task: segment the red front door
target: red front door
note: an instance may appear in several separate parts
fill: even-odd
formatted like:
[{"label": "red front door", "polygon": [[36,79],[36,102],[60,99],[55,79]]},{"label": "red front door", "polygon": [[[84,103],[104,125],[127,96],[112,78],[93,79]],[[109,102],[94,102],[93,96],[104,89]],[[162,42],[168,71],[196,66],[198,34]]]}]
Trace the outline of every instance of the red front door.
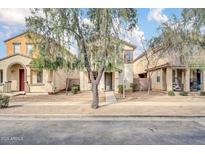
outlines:
[{"label": "red front door", "polygon": [[25,86],[24,83],[24,69],[20,69],[19,72],[19,91],[24,91]]}]

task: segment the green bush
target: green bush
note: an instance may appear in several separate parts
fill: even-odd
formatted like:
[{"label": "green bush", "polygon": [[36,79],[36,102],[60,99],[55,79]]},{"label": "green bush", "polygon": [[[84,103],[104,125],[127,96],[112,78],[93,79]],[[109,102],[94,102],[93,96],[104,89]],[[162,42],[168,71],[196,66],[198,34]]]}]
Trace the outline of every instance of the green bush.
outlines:
[{"label": "green bush", "polygon": [[168,96],[175,96],[175,95],[174,91],[168,91]]},{"label": "green bush", "polygon": [[77,86],[73,86],[71,87],[71,91],[73,94],[77,94],[78,90],[79,91]]},{"label": "green bush", "polygon": [[0,95],[0,108],[7,108],[9,104],[9,101],[10,97],[8,96],[4,96]]},{"label": "green bush", "polygon": [[79,92],[80,90],[80,85],[78,84],[73,84],[72,88],[73,87],[77,87]]},{"label": "green bush", "polygon": [[179,93],[179,95],[184,96],[188,96],[188,92],[183,91]]},{"label": "green bush", "polygon": [[123,85],[118,85],[118,93],[121,93],[122,95],[123,91]]},{"label": "green bush", "polygon": [[205,91],[201,91],[200,94],[200,96],[205,96]]},{"label": "green bush", "polygon": [[135,83],[131,83],[130,86],[132,88],[132,92],[138,91],[137,90],[137,84]]}]

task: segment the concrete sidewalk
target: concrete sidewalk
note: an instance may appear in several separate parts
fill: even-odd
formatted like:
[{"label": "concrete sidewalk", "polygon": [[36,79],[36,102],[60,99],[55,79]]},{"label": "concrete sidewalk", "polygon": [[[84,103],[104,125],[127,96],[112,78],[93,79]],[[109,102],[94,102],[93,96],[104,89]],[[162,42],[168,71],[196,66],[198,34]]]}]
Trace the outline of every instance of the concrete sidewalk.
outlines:
[{"label": "concrete sidewalk", "polygon": [[107,104],[110,104],[117,103],[117,101],[113,91],[106,91],[105,94],[105,99]]},{"label": "concrete sidewalk", "polygon": [[25,102],[22,105],[20,101],[16,103],[11,103],[9,107],[10,108],[0,109],[0,116],[16,116],[39,117],[93,117],[126,116],[175,116],[173,117],[182,116],[205,116],[205,102],[171,102],[167,103],[159,102],[129,102],[123,103],[107,104],[106,102],[100,103],[99,109],[92,109],[89,103],[83,104],[79,103],[59,102],[39,102],[33,103]]}]

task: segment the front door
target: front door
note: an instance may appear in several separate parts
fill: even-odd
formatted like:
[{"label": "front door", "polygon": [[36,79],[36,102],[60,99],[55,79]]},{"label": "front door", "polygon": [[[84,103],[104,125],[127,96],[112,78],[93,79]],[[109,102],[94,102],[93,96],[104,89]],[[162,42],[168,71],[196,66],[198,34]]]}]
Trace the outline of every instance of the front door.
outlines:
[{"label": "front door", "polygon": [[24,78],[24,69],[20,69],[19,72],[19,91],[24,91],[25,90],[24,87],[25,89]]},{"label": "front door", "polygon": [[105,90],[108,91],[112,90],[112,73],[111,72],[109,73],[106,72],[105,75]]}]

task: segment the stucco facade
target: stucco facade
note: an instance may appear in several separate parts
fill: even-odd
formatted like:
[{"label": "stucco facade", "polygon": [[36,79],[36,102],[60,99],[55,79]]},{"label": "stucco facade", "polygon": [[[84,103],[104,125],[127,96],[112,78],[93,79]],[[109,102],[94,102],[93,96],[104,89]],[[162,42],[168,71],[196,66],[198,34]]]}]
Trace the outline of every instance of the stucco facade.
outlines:
[{"label": "stucco facade", "polygon": [[[38,53],[38,49],[32,48],[32,53],[28,52],[28,47],[31,47],[32,43],[31,39],[27,37],[26,33],[23,33],[19,35],[9,39],[5,41],[7,56],[4,58],[0,59],[0,69],[1,73],[0,88],[0,93],[7,93],[15,91],[24,91],[27,93],[53,93],[57,92],[66,88],[66,80],[69,79],[79,79],[79,73],[77,72],[68,72],[65,70],[61,69],[54,71],[49,70],[45,70],[45,69],[41,71],[37,69],[30,66],[30,64],[35,57]],[[14,47],[17,43],[18,47]],[[18,49],[13,49],[16,48]]]},{"label": "stucco facade", "polygon": [[144,54],[142,54],[134,60],[133,65],[134,78],[147,78],[147,71],[149,70],[151,74],[151,88],[152,90],[173,91],[188,91],[186,92],[193,91],[205,91],[205,71],[202,71],[198,68],[190,68],[186,66],[175,63],[172,61],[178,61],[171,58],[168,58],[168,56],[163,56],[165,57],[160,58],[156,65],[149,65],[149,68],[146,67],[147,61]]},{"label": "stucco facade", "polygon": [[[123,85],[123,79],[125,84],[126,90],[132,89],[130,85],[133,83],[133,62],[132,64],[133,58],[133,52],[136,46],[127,44],[123,46],[124,52],[130,54],[130,58],[129,61],[126,61],[126,57],[122,69],[118,71],[108,72],[103,72],[103,74],[99,84],[98,89],[101,91],[110,91],[108,90],[118,91],[118,85]],[[87,71],[81,71],[80,74],[80,90],[84,91],[87,90],[91,90],[91,83],[89,80]]]}]

